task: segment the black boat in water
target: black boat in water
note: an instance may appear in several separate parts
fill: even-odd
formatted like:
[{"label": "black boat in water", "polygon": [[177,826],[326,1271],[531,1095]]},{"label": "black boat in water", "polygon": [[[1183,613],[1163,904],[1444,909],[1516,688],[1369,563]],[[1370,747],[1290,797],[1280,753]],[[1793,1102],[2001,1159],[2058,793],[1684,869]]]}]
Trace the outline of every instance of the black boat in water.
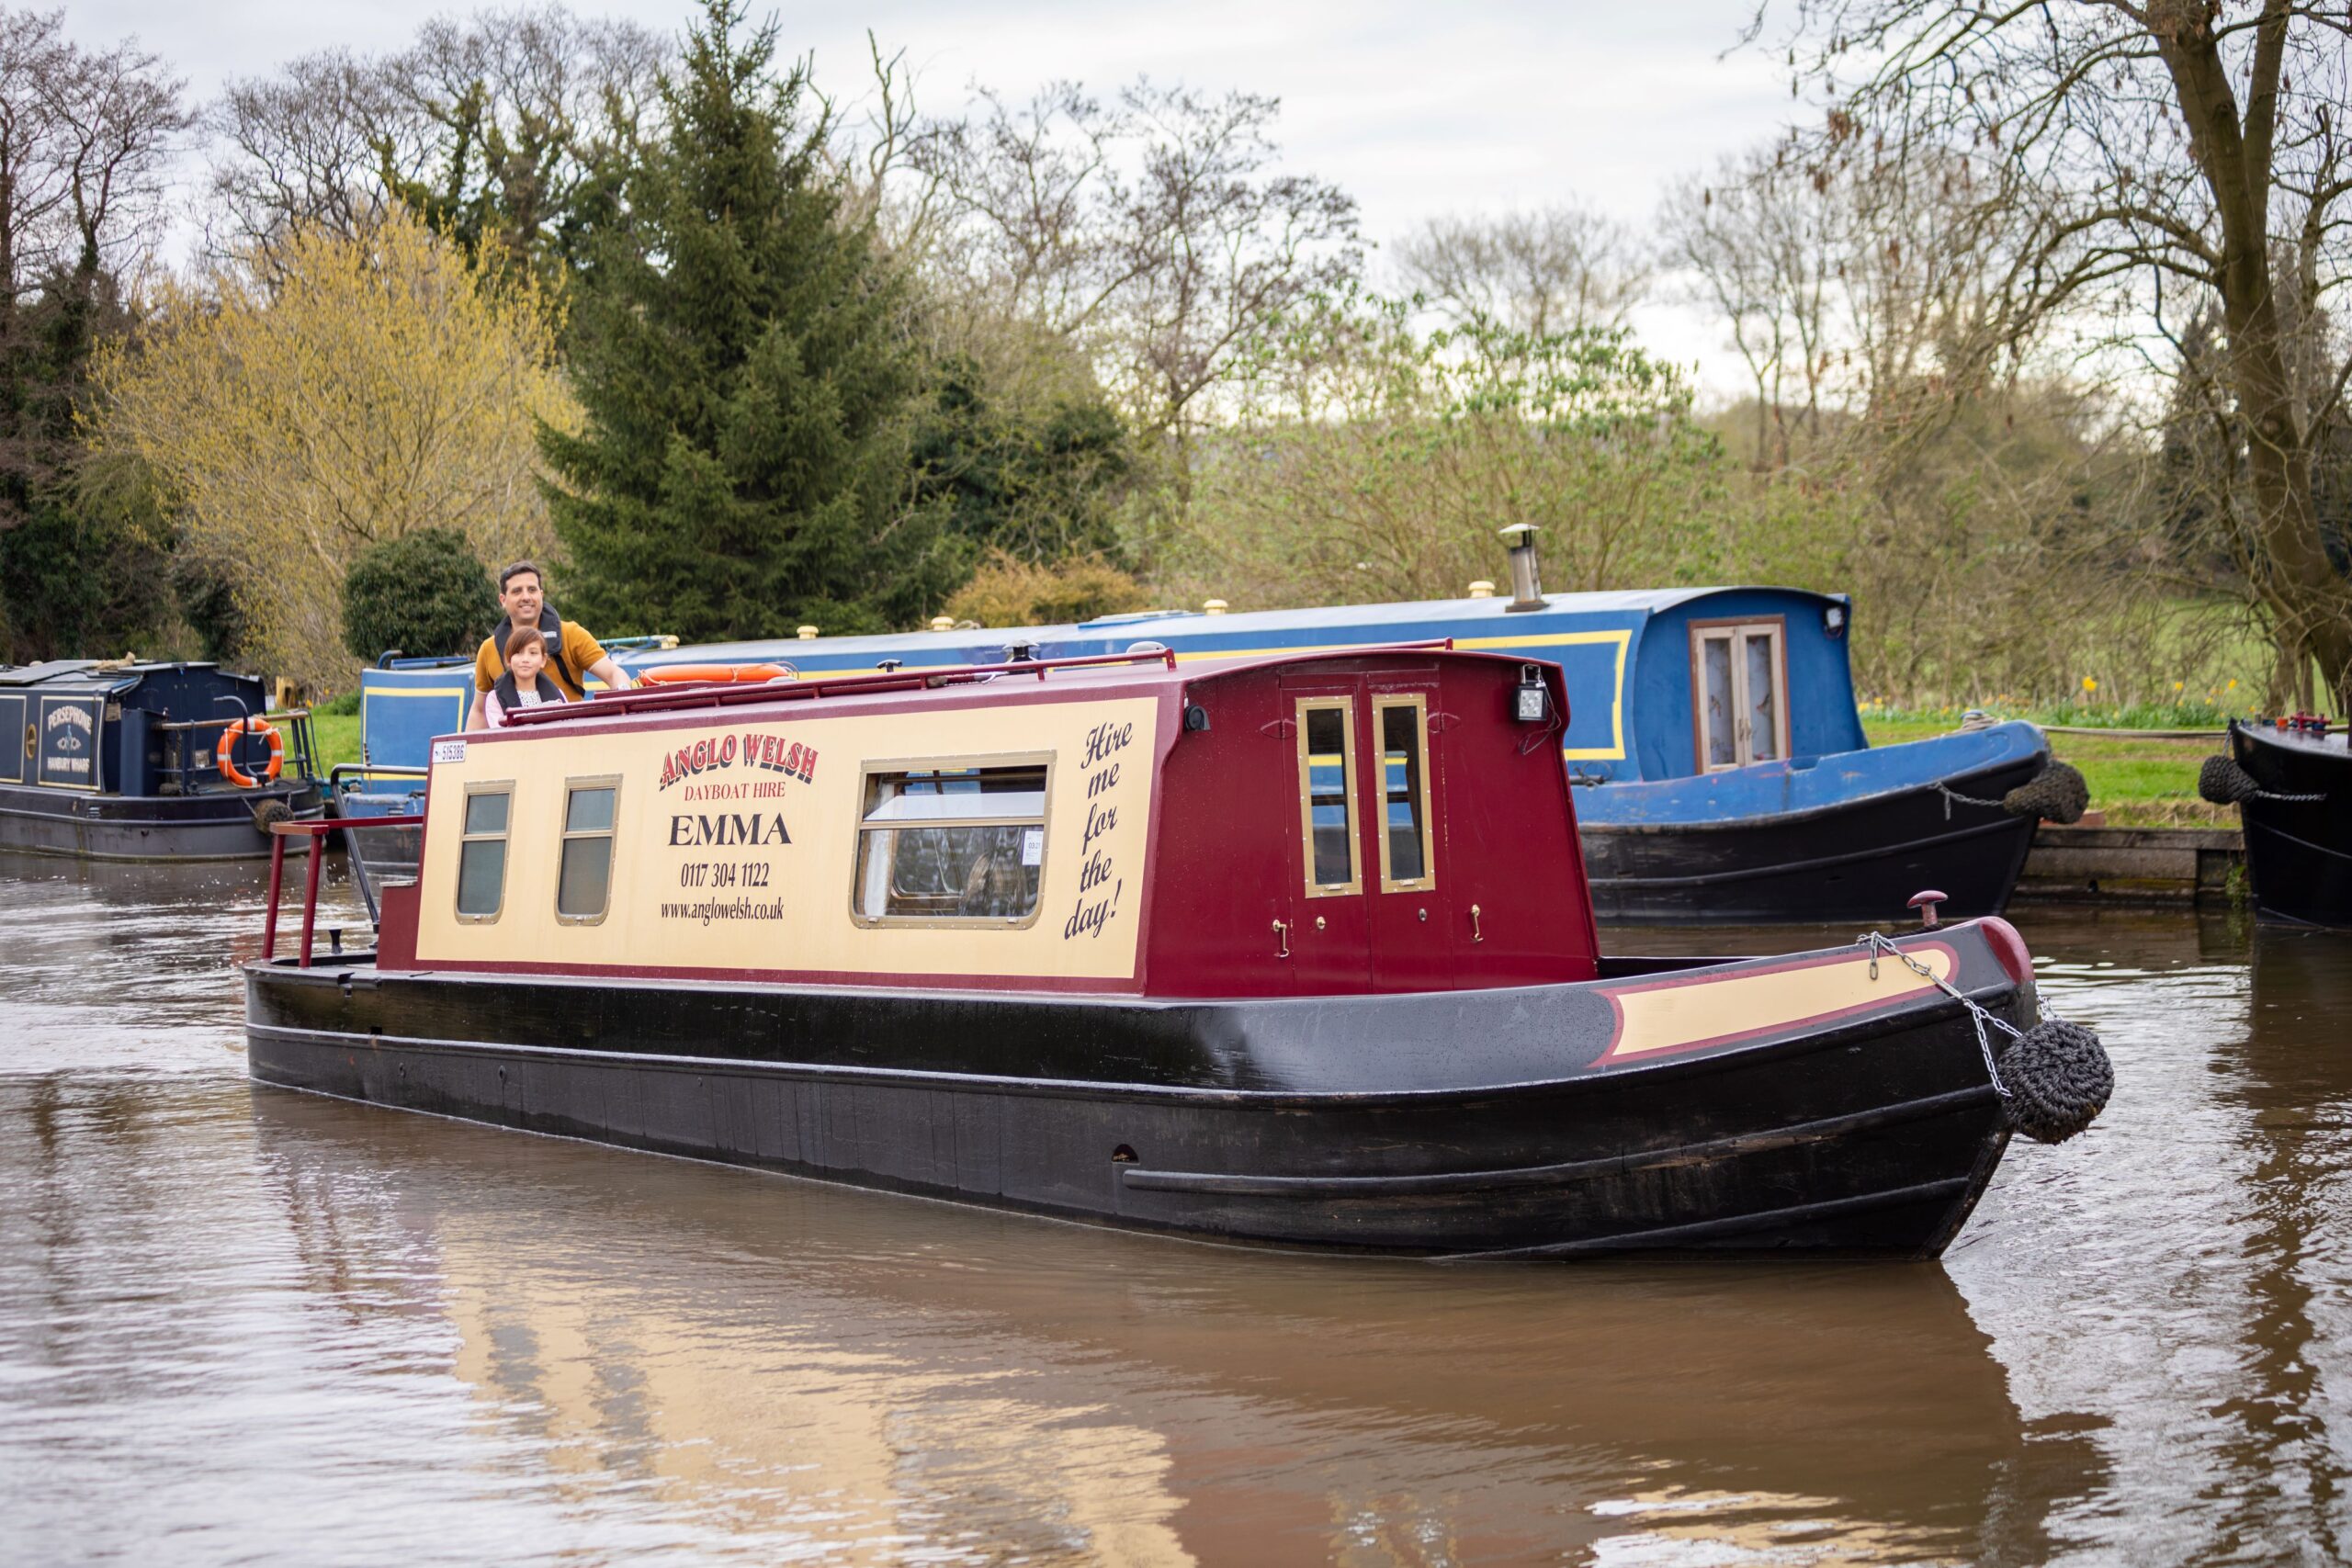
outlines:
[{"label": "black boat in water", "polygon": [[262,682],[202,663],[120,660],[62,660],[0,671],[0,849],[103,860],[190,861],[256,858],[270,852],[273,822],[319,819],[323,810],[306,712],[270,713]]},{"label": "black boat in water", "polygon": [[376,951],[314,957],[308,908],[300,955],[246,966],[248,1063],[262,1082],[525,1129],[1083,1221],[1255,1244],[1456,1257],[1557,1257],[1634,1250],[1829,1250],[1934,1256],[1960,1231],[2017,1129],[2056,1139],[2086,1125],[2112,1085],[2095,1039],[2037,1017],[2030,956],[2014,929],[1993,918],[1756,960],[1627,959],[1600,953],[1568,784],[1550,739],[1565,695],[1555,666],[1419,647],[1193,664],[1159,654],[743,685],[664,686],[519,714],[506,729],[435,741],[416,880],[385,885]]},{"label": "black boat in water", "polygon": [[2226,754],[2209,759],[2200,780],[2200,794],[2219,804],[2237,804],[2241,814],[2250,894],[2259,919],[2352,929],[2352,757],[2344,732],[2330,733],[2325,718],[2300,715],[2268,723],[2233,723]]}]

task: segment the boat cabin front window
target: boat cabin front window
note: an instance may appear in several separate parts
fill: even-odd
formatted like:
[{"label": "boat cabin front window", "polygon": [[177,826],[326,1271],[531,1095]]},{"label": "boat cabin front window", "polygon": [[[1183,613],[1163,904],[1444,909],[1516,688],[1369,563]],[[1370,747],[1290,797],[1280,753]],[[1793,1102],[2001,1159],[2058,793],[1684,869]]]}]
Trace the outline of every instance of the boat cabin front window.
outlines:
[{"label": "boat cabin front window", "polygon": [[1357,833],[1354,819],[1354,782],[1356,774],[1352,700],[1347,697],[1299,699],[1296,712],[1303,832],[1307,850],[1305,893],[1309,897],[1355,894],[1362,887],[1356,860]]},{"label": "boat cabin front window", "polygon": [[1776,617],[1766,621],[1696,623],[1691,626],[1695,737],[1700,772],[1705,773],[1783,758],[1789,753],[1783,620]]},{"label": "boat cabin front window", "polygon": [[1383,892],[1426,890],[1435,882],[1430,851],[1430,809],[1426,750],[1426,698],[1415,695],[1374,696],[1372,712],[1379,733],[1384,819],[1380,837]]},{"label": "boat cabin front window", "polygon": [[513,785],[510,781],[468,785],[465,796],[456,896],[456,913],[460,921],[486,923],[496,920],[502,908]]},{"label": "boat cabin front window", "polygon": [[560,862],[556,907],[559,922],[570,924],[594,924],[604,919],[608,907],[618,778],[571,781],[568,784]]},{"label": "boat cabin front window", "polygon": [[1037,917],[1044,861],[1049,764],[1043,757],[867,769],[862,794],[854,916],[861,925],[982,921],[1025,926]]}]

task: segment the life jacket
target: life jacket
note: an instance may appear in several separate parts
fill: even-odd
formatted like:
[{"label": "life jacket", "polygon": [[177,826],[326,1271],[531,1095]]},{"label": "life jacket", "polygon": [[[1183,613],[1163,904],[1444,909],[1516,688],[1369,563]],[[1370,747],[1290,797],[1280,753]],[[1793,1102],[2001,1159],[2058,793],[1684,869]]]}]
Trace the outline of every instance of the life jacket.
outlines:
[{"label": "life jacket", "polygon": [[[492,689],[503,715],[511,716],[526,705],[521,699],[518,684],[513,672],[510,669],[498,679]],[[561,690],[543,670],[535,678],[535,689],[540,704],[561,704],[569,701]]]},{"label": "life jacket", "polygon": [[[585,692],[584,681],[580,673],[572,670],[563,657],[561,622],[552,606],[543,604],[538,625],[548,660],[560,673],[564,682],[574,689]],[[513,629],[509,618],[503,615],[491,637],[502,671],[505,668],[504,648]],[[542,673],[542,682],[548,678]]]}]

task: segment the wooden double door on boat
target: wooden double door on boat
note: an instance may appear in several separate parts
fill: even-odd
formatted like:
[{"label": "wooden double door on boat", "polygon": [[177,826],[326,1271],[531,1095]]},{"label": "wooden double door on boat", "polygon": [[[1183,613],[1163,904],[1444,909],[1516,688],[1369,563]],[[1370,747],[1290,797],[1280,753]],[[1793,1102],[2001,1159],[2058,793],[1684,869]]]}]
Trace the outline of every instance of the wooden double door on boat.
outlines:
[{"label": "wooden double door on boat", "polygon": [[1290,835],[1287,886],[1275,909],[1296,988],[1305,994],[1447,989],[1458,985],[1457,945],[1473,939],[1445,843],[1447,714],[1437,671],[1426,674],[1285,676],[1281,689],[1292,723],[1299,831]]}]

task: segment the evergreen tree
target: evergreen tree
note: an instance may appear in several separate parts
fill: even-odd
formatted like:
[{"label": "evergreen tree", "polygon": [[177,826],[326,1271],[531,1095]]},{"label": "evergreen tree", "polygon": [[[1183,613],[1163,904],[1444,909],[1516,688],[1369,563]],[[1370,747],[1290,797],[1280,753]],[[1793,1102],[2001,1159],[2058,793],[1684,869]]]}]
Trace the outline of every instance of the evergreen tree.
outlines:
[{"label": "evergreen tree", "polygon": [[604,629],[671,632],[691,641],[786,635],[802,622],[845,633],[908,624],[924,613],[968,571],[970,548],[944,532],[934,507],[906,508],[906,415],[919,369],[899,330],[900,285],[882,265],[870,231],[842,221],[841,198],[820,159],[823,118],[804,116],[805,72],[775,74],[774,25],[743,34],[741,0],[707,0],[678,74],[662,82],[666,130],[627,175],[620,218],[594,239],[574,292],[573,374],[587,422],[576,435],[542,426],[555,525],[571,555],[561,607]]}]

